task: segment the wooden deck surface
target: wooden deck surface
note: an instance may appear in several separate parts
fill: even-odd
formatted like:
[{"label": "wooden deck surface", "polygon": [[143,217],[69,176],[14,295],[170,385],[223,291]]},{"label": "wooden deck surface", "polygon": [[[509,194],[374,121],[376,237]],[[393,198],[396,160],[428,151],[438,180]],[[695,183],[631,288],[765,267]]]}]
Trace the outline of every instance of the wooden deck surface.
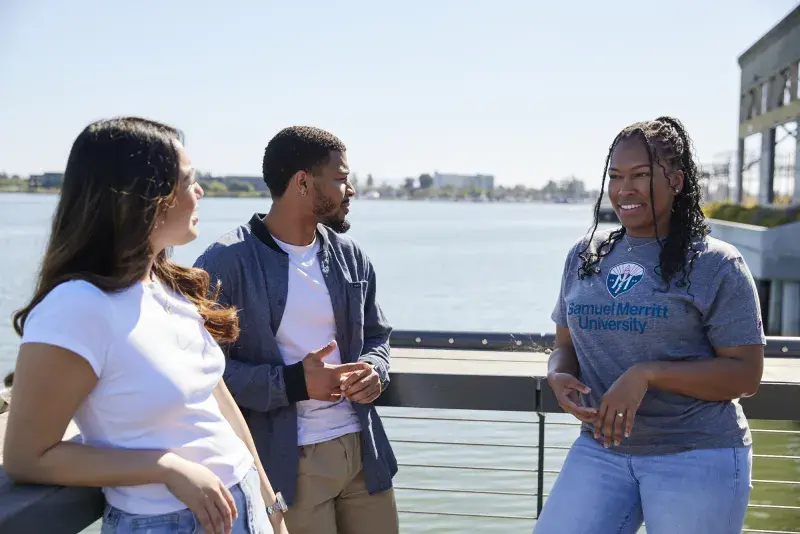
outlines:
[{"label": "wooden deck surface", "polygon": [[[417,373],[517,376],[545,376],[547,371],[547,354],[524,352],[499,352],[443,349],[412,349],[392,348],[392,372]],[[800,358],[766,358],[762,381],[800,384]]]}]

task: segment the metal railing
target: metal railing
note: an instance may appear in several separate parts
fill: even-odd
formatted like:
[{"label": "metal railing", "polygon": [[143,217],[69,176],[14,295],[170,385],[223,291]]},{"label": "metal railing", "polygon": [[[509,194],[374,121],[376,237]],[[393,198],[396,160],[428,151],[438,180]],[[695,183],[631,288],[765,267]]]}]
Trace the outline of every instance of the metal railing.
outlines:
[{"label": "metal railing", "polygon": [[[538,517],[548,493],[546,477],[554,478],[561,470],[545,468],[545,459],[555,452],[565,455],[570,446],[548,444],[547,436],[549,428],[560,427],[574,431],[574,438],[578,433],[579,423],[571,421],[548,421],[548,416],[562,413],[546,381],[541,377],[532,377],[536,395],[524,394],[533,383],[506,388],[506,406],[473,406],[472,409],[524,411],[533,412],[534,420],[505,420],[501,414],[484,418],[471,418],[418,415],[399,415],[381,412],[388,425],[394,420],[411,419],[432,422],[454,422],[484,425],[497,423],[536,426],[536,444],[494,443],[486,439],[469,442],[432,438],[424,441],[430,445],[448,447],[470,447],[524,450],[536,459],[536,468],[427,464],[400,460],[401,468],[411,468],[477,471],[492,473],[524,474],[535,478],[535,491],[479,489],[473,487],[443,486],[424,487],[399,483],[395,486],[401,492],[425,491],[440,497],[449,495],[510,496],[531,504],[531,513],[506,514],[487,512],[409,509],[403,505],[402,492],[399,498],[402,514],[468,519],[513,520],[531,523]],[[800,430],[756,427],[761,423],[767,424],[771,421],[800,421],[800,384],[766,383],[757,395],[740,401],[754,428],[754,476],[748,524],[766,522],[758,516],[781,514],[791,515],[784,530],[771,530],[748,528],[742,532],[772,534],[800,534]],[[483,332],[395,331],[392,336],[392,346],[396,348],[465,350],[475,351],[543,353],[551,351],[554,335]],[[768,337],[765,355],[769,358],[800,358],[800,338]],[[762,436],[780,437],[798,444],[797,453],[785,454],[761,453]],[[431,403],[430,408],[456,408],[449,399],[457,390],[473,391],[461,376],[459,381],[455,376],[452,391],[445,382],[437,381],[442,403]],[[784,467],[778,470],[786,475],[758,478],[766,462],[782,462]],[[759,498],[764,487],[781,489],[788,497],[783,500]],[[530,357],[509,355],[503,361],[531,362]],[[402,400],[396,404],[389,395],[383,403],[395,406],[405,406]],[[392,443],[418,443],[422,441],[392,438]],[[477,377],[481,380],[492,380],[497,377]],[[470,357],[469,362],[483,361],[479,358]],[[482,389],[496,390],[491,384]],[[459,360],[447,359],[456,365]],[[404,355],[405,360],[416,356]],[[403,388],[403,376],[399,379]]]},{"label": "metal railing", "polygon": [[[399,509],[405,519],[402,532],[454,532],[476,530],[467,522],[486,521],[488,525],[510,520],[522,526],[518,531],[503,528],[499,532],[529,532],[548,495],[548,489],[560,469],[559,459],[569,450],[570,435],[577,436],[577,425],[561,412],[545,379],[541,376],[480,374],[460,374],[460,364],[483,360],[473,352],[468,360],[442,359],[442,373],[392,371],[392,383],[377,403],[398,457],[400,468],[396,482]],[[17,486],[9,482],[0,468],[0,532],[37,532],[44,528],[53,534],[74,534],[98,519],[103,504],[98,492],[87,488],[68,488]],[[795,438],[800,452],[800,431],[780,428],[759,428],[756,424],[753,514],[795,514],[796,521],[790,520],[784,530],[745,530],[752,533],[800,534],[800,507],[797,502],[780,501],[772,496],[782,492],[800,496],[800,457],[792,450],[760,450],[761,436]],[[543,352],[552,347],[552,335],[460,332],[394,331],[392,347],[420,349],[450,349],[503,352],[502,361],[534,361],[527,355],[513,356],[513,352]],[[756,396],[740,401],[750,420],[800,421],[800,384],[765,382]],[[768,338],[767,353],[769,358],[800,358],[800,338]],[[511,439],[485,430],[486,425],[504,424],[535,431],[531,439]],[[437,438],[436,430],[452,423],[480,427],[470,439],[459,439],[451,432]],[[792,469],[778,469],[787,476],[759,476],[762,463],[785,462],[797,467],[796,477],[788,476]],[[423,431],[404,436],[398,425],[415,422],[426,425]],[[442,449],[430,462],[420,458],[419,447]],[[445,501],[467,503],[468,510],[446,510],[447,502],[432,497],[450,496]],[[472,455],[473,462],[451,459],[470,455],[453,453],[463,447],[480,452]],[[505,482],[486,485],[484,480],[495,475],[514,481],[511,488]],[[777,488],[766,500],[757,498],[762,487]],[[466,478],[436,475],[442,472],[467,474]],[[452,522],[464,521],[464,528],[452,529]],[[419,528],[412,527],[415,516],[423,521]],[[424,475],[407,480],[409,471]],[[488,501],[514,504],[485,506]],[[413,361],[417,357],[413,352],[402,359]],[[502,451],[502,460],[493,462],[499,456],[490,451]],[[424,495],[414,503],[413,492]],[[437,531],[436,518],[444,520]],[[507,462],[513,455],[521,461]]]},{"label": "metal railing", "polygon": [[[520,449],[536,460],[536,468],[476,465],[446,462],[435,463],[403,458],[402,452],[398,453],[400,469],[421,469],[443,471],[477,471],[494,474],[522,475],[531,479],[535,485],[534,491],[515,489],[484,489],[456,484],[413,484],[398,482],[395,486],[398,491],[399,512],[404,515],[423,516],[425,521],[438,517],[451,522],[452,531],[463,531],[452,526],[452,521],[463,521],[466,530],[467,521],[475,519],[501,522],[505,525],[520,524],[520,532],[528,532],[541,511],[553,479],[560,472],[560,468],[547,468],[544,458],[551,458],[551,453],[566,454],[570,446],[547,444],[546,430],[557,427],[573,431],[576,438],[580,424],[567,421],[547,421],[549,414],[537,413],[536,420],[511,420],[501,418],[463,418],[455,416],[397,415],[389,410],[381,414],[391,433],[394,420],[423,420],[432,423],[454,422],[484,427],[499,424],[535,427],[539,442],[534,444],[500,443],[489,440],[473,441],[454,440],[433,436],[426,440],[392,439],[393,444],[419,443],[449,448],[466,446],[484,449]],[[772,522],[778,524],[783,529],[745,528],[742,533],[798,534],[800,523],[800,455],[754,453],[753,490],[749,507],[748,525],[759,525]],[[516,497],[530,513],[501,513],[485,509],[479,512],[461,511],[451,509],[425,510],[411,508],[406,503],[407,492],[426,492],[441,505],[457,508],[459,503],[454,496],[469,495],[482,496],[490,499],[495,496]],[[787,430],[752,428],[756,451],[762,435],[779,436],[800,440],[800,430]],[[767,462],[780,462],[784,467],[772,469],[785,473],[774,478],[759,478],[758,473],[764,469]],[[766,487],[783,491],[783,500],[767,499],[768,493],[762,494]],[[792,477],[792,464],[797,466]],[[548,484],[544,481],[546,476],[551,478]],[[443,475],[442,479],[454,477]],[[518,532],[510,529],[504,532]]]},{"label": "metal railing", "polygon": [[[523,352],[546,353],[552,350],[556,335],[549,333],[535,334],[531,333],[475,332],[433,331],[411,330],[394,330],[391,336],[391,346],[395,348],[478,350],[501,352]],[[765,358],[800,358],[800,337],[789,337],[767,336],[767,344],[765,348]]]}]

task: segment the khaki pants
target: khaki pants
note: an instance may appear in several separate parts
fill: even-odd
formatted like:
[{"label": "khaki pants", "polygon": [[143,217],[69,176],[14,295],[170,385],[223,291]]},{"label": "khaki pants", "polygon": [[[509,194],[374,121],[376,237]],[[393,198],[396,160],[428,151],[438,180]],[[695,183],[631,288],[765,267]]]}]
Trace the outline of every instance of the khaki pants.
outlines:
[{"label": "khaki pants", "polygon": [[399,523],[393,489],[372,495],[367,492],[361,461],[361,433],[352,433],[329,441],[301,447],[297,490],[294,502],[285,515],[286,526],[290,534],[399,534]]}]

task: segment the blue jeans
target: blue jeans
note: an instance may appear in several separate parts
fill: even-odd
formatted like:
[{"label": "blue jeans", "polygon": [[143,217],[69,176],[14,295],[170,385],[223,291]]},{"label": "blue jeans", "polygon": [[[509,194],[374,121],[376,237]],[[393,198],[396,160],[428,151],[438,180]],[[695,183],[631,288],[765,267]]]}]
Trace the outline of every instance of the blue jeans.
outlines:
[{"label": "blue jeans", "polygon": [[598,444],[592,437],[582,434],[573,445],[534,528],[535,534],[634,534],[645,522],[647,534],[741,534],[751,487],[752,448],[701,449],[673,454],[652,456],[634,456],[617,453]]},{"label": "blue jeans", "polygon": [[[103,517],[101,534],[203,534],[205,531],[189,508],[165,514],[155,515],[140,515],[127,513],[107,504]],[[232,534],[272,534],[273,530],[266,514],[266,507],[260,491],[260,480],[256,469],[252,468],[241,482],[229,489],[235,501],[239,516],[233,523]]]}]

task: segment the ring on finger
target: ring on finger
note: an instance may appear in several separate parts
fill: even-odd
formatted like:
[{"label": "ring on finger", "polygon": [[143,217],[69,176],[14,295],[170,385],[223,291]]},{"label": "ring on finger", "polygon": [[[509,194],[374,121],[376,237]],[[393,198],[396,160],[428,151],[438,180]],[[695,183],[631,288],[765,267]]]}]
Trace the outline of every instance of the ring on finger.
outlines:
[{"label": "ring on finger", "polygon": [[617,417],[621,417],[620,418],[624,417],[624,413],[621,411],[619,411],[616,413]]}]

